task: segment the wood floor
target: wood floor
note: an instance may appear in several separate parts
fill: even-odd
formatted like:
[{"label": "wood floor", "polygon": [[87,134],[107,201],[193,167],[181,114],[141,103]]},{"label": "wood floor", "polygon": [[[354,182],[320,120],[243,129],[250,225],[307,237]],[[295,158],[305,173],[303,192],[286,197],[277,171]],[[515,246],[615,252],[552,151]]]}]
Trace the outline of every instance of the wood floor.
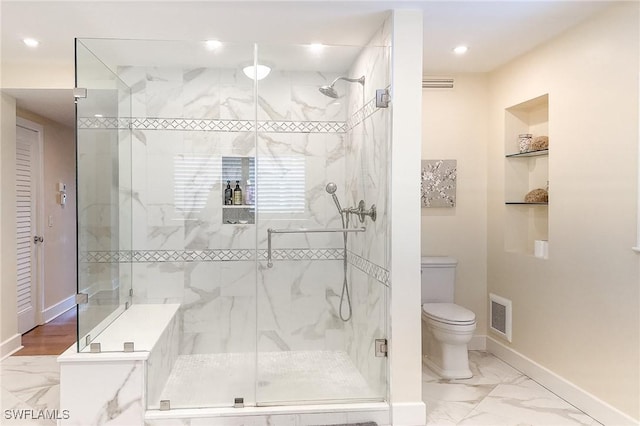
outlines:
[{"label": "wood floor", "polygon": [[22,335],[22,342],[23,348],[14,354],[15,356],[28,355],[58,355],[62,353],[76,341],[76,330],[77,324],[76,309],[72,308],[48,323],[39,326]]}]

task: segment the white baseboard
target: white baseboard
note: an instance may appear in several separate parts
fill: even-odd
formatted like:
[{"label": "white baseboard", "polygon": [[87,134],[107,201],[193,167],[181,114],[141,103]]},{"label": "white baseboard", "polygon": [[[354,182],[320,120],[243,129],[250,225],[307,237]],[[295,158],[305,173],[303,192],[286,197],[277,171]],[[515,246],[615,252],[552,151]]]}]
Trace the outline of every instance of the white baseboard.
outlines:
[{"label": "white baseboard", "polygon": [[474,335],[471,340],[468,344],[468,350],[486,351],[487,346],[486,342],[487,336],[485,335]]},{"label": "white baseboard", "polygon": [[391,403],[392,417],[392,426],[421,426],[426,425],[426,406],[423,401],[412,403]]},{"label": "white baseboard", "polygon": [[0,360],[5,358],[11,355],[19,350],[23,347],[21,343],[21,334],[15,334],[15,335],[4,341],[0,344]]},{"label": "white baseboard", "polygon": [[620,426],[627,425],[639,425],[638,421],[607,403],[525,356],[487,335],[487,351],[498,357],[568,402],[603,424]]},{"label": "white baseboard", "polygon": [[45,309],[42,314],[43,323],[47,323],[54,319],[63,313],[67,311],[75,306],[75,295],[73,295],[50,307]]}]

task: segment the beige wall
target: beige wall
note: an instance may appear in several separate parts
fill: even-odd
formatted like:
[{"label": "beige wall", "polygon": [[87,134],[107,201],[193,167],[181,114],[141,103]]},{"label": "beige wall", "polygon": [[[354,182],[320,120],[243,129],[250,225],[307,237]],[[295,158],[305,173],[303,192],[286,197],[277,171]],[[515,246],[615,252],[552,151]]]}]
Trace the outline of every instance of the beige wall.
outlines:
[{"label": "beige wall", "polygon": [[[638,65],[639,59],[638,2],[630,2],[616,6],[491,74],[490,79],[491,109],[488,168],[488,290],[513,301],[513,343],[506,345],[637,420],[640,409],[640,370],[639,255],[630,249],[635,246],[638,193]],[[549,93],[549,127],[550,143],[549,166],[550,195],[549,216],[549,260],[540,260],[527,255],[504,252],[505,217],[504,192],[504,108]]]},{"label": "beige wall", "polygon": [[72,64],[64,64],[49,63],[46,68],[34,67],[29,64],[2,62],[2,87],[7,88],[53,89],[69,89],[74,87],[75,78],[74,75],[74,68]]},{"label": "beige wall", "polygon": [[[48,320],[53,315],[60,314],[59,309],[53,308],[58,304],[71,297],[76,293],[76,221],[75,178],[75,137],[73,129],[59,124],[28,111],[17,109],[17,116],[42,125],[43,129],[44,174],[43,178],[44,218],[44,297],[43,304],[45,315],[43,319]],[[64,207],[59,204],[57,198],[57,188],[58,182],[66,183],[67,193],[67,202]],[[49,227],[49,216],[52,221]]]},{"label": "beige wall", "polygon": [[457,175],[456,206],[452,208],[422,208],[422,227],[421,252],[423,256],[442,255],[455,257],[458,261],[455,295],[456,303],[475,312],[478,321],[476,335],[486,335],[486,315],[487,274],[486,265],[486,211],[486,170],[487,166],[486,149],[488,141],[488,77],[484,74],[454,75],[455,89],[423,89],[422,159],[457,159]]},{"label": "beige wall", "polygon": [[[35,122],[43,126],[44,152],[44,240],[44,282],[43,319],[46,320],[63,309],[59,304],[75,294],[76,266],[75,243],[75,139],[73,129],[58,124],[26,111],[17,110],[15,99],[3,94],[1,113],[0,183],[2,189],[0,199],[0,276],[1,280],[0,293],[0,343],[4,343],[2,347],[2,355],[16,348],[20,343],[17,327],[16,294],[15,188],[15,164],[16,116]],[[67,184],[68,201],[64,208],[57,204],[56,196],[57,184],[60,180]],[[48,226],[48,215],[52,216],[52,227]]]},{"label": "beige wall", "polygon": [[3,94],[1,95],[0,118],[0,189],[0,250],[0,341],[2,352],[0,356],[4,355],[9,351],[16,349],[15,344],[20,344],[20,339],[16,342],[11,340],[16,338],[17,330],[16,260],[15,184],[15,148],[16,132],[15,99]]}]

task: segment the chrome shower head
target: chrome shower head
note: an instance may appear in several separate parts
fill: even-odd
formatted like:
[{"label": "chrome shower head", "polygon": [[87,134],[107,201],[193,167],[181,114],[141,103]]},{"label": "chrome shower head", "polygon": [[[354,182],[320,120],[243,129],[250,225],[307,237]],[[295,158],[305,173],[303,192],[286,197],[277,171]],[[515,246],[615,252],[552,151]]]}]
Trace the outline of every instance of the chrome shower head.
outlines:
[{"label": "chrome shower head", "polygon": [[326,186],[326,190],[329,194],[333,194],[335,193],[337,189],[337,185],[333,182],[329,182]]},{"label": "chrome shower head", "polygon": [[338,98],[338,94],[335,89],[331,86],[325,85],[326,86],[321,86],[319,89],[320,92],[326,96],[333,98]]},{"label": "chrome shower head", "polygon": [[334,88],[335,83],[340,80],[344,80],[348,82],[353,82],[360,83],[364,88],[365,76],[361,76],[360,78],[355,79],[341,76],[336,78],[330,85],[321,86],[319,89],[320,92],[326,96],[333,98],[338,98],[338,94]]}]

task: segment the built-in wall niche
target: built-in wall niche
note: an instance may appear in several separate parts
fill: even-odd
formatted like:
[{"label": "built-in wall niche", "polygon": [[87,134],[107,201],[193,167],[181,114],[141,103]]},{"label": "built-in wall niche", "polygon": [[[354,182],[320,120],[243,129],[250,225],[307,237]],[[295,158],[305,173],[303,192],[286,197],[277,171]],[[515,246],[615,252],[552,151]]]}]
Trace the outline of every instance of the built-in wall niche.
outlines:
[{"label": "built-in wall niche", "polygon": [[[548,210],[549,188],[554,184],[549,182],[549,96],[546,94],[509,107],[505,111],[505,137],[504,141],[505,163],[505,233],[505,250],[545,258],[547,257],[548,233]],[[532,190],[539,198],[532,197]],[[546,144],[540,143],[545,141],[546,136]]]},{"label": "built-in wall niche", "polygon": [[[228,157],[222,156],[222,182],[221,201],[223,213],[222,216],[223,224],[255,224],[255,157]],[[231,190],[231,195],[230,200],[226,193],[228,183]],[[240,189],[241,195],[239,199],[235,193],[237,185]]]}]

